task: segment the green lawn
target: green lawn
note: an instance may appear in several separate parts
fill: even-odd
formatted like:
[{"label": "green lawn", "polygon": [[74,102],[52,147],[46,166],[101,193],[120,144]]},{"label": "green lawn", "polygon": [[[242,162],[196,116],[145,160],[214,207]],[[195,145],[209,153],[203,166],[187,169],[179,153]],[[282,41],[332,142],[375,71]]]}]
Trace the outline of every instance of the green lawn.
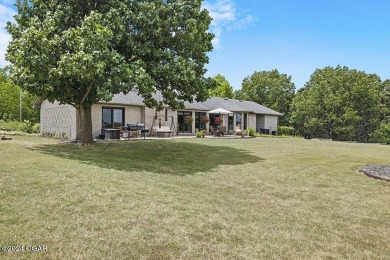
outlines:
[{"label": "green lawn", "polygon": [[10,141],[0,141],[0,245],[47,245],[47,252],[0,252],[0,258],[29,259],[242,259],[390,259],[390,183],[369,178],[357,172],[358,167],[368,164],[390,164],[390,146],[296,139],[263,138],[249,139],[200,139],[140,141],[100,143],[87,148],[71,144],[59,144],[52,140],[36,137],[15,137]]}]

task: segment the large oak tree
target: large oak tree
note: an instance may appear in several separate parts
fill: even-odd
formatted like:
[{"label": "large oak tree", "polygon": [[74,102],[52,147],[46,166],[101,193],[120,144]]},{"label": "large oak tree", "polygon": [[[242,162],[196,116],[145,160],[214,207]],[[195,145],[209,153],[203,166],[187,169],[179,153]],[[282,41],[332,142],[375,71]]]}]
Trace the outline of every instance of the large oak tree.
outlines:
[{"label": "large oak tree", "polygon": [[299,91],[293,101],[291,120],[292,125],[296,128],[299,133],[308,138],[312,137],[329,138],[336,140],[346,140],[364,142],[369,141],[370,134],[378,127],[381,113],[380,97],[381,89],[381,80],[376,74],[370,74],[345,67],[338,66],[336,67],[327,67],[323,69],[317,69],[306,84],[304,88]]},{"label": "large oak tree", "polygon": [[[173,108],[182,107],[182,101],[205,100],[208,96],[208,90],[216,85],[212,79],[203,77],[206,71],[204,67],[208,60],[206,53],[212,50],[212,34],[208,32],[211,19],[207,11],[201,8],[201,0],[83,0],[46,0],[18,0],[16,4],[18,12],[15,18],[16,24],[8,23],[7,28],[13,38],[8,47],[6,58],[12,63],[11,74],[16,84],[28,91],[50,101],[56,100],[63,104],[70,104],[77,108],[80,121],[79,137],[82,144],[92,143],[91,106],[99,101],[111,99],[114,94],[134,90],[143,97],[146,106],[160,108],[165,104]],[[153,94],[157,91],[162,92],[163,100],[155,100]]]}]

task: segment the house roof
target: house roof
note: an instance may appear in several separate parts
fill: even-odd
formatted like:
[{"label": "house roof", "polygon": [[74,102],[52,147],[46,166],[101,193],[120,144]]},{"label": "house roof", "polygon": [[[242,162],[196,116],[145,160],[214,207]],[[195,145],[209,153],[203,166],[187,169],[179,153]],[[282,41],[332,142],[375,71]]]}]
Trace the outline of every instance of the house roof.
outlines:
[{"label": "house roof", "polygon": [[[250,113],[261,114],[269,115],[282,116],[283,114],[261,105],[252,101],[239,100],[216,97],[209,97],[206,101],[202,102],[184,102],[185,109],[188,110],[209,111],[218,108],[223,108],[230,111],[238,113],[246,112]],[[122,105],[145,106],[143,98],[134,91],[132,91],[127,94],[122,93],[114,95],[111,101],[105,102],[103,101],[99,103],[117,105]],[[35,108],[39,108],[43,100],[38,98],[35,102],[34,105]],[[155,94],[155,98],[162,99],[161,94]]]},{"label": "house roof", "polygon": [[114,104],[123,105],[128,105],[141,106],[145,106],[144,101],[143,103],[143,98],[133,91],[132,91],[127,94],[126,95],[122,93],[114,95],[111,101],[105,102],[103,101],[99,103],[102,103]]},{"label": "house roof", "polygon": [[[282,116],[283,114],[261,105],[252,101],[237,100],[233,99],[229,99],[217,97],[209,97],[206,101],[202,102],[187,102],[189,101],[184,102],[185,109],[190,110],[210,111],[210,110],[218,108],[223,108],[230,111],[235,112],[246,112],[258,114],[274,115],[278,116]],[[125,105],[145,106],[143,99],[134,91],[132,91],[127,94],[119,94],[115,95],[111,101],[107,102],[100,102],[103,103]],[[159,97],[160,94],[159,93],[155,96]],[[162,99],[162,97],[159,98]]]}]

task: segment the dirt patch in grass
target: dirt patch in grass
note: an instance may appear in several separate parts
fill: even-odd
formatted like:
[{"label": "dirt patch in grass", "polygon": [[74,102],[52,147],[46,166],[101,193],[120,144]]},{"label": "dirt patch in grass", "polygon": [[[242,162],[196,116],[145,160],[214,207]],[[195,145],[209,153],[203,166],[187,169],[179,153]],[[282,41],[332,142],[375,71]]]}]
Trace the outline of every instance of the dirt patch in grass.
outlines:
[{"label": "dirt patch in grass", "polygon": [[390,165],[367,165],[360,168],[359,167],[359,172],[361,172],[365,174],[370,177],[383,180],[390,182]]}]

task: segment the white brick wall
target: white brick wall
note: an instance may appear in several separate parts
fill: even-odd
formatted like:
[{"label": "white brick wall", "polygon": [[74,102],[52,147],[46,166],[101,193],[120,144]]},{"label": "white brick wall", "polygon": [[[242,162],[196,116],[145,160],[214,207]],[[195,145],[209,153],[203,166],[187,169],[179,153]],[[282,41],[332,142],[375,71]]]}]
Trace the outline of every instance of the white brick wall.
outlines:
[{"label": "white brick wall", "polygon": [[256,130],[256,114],[250,113],[248,113],[248,128],[250,127]]},{"label": "white brick wall", "polygon": [[278,116],[266,115],[257,115],[257,130],[264,129],[268,129],[271,131],[269,132],[276,131],[277,131],[278,121]]},{"label": "white brick wall", "polygon": [[270,129],[270,132],[275,131],[277,131],[278,121],[278,116],[265,115],[265,123],[266,129]]},{"label": "white brick wall", "polygon": [[77,139],[77,114],[76,110],[73,106],[67,105],[61,105],[57,102],[51,103],[46,100],[42,102],[40,112],[40,130],[41,134],[48,133],[59,135],[64,135],[71,139]]}]

